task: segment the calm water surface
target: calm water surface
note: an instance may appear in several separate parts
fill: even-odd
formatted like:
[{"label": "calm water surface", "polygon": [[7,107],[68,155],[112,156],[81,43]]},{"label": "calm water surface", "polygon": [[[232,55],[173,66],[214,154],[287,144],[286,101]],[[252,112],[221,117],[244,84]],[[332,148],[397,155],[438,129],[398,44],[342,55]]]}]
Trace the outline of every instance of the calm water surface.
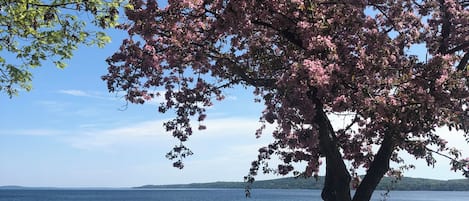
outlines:
[{"label": "calm water surface", "polygon": [[[160,189],[156,190],[0,190],[0,201],[320,201],[320,190],[286,190],[256,189],[252,190],[252,198],[245,198],[243,189]],[[377,191],[373,197],[373,201],[379,201],[383,200],[392,201],[469,201],[469,192],[430,191],[392,191],[386,199],[382,194],[383,192]]]}]

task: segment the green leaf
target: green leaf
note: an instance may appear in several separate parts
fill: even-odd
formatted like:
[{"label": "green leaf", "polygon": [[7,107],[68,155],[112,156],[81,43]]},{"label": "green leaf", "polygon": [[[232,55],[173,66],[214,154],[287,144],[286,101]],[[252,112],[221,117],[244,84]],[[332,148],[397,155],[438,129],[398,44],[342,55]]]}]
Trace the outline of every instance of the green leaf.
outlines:
[{"label": "green leaf", "polygon": [[56,61],[54,62],[57,68],[64,69],[67,65],[67,64],[61,61]]},{"label": "green leaf", "polygon": [[127,4],[123,7],[126,9],[130,10],[134,10],[134,6],[131,4]]},{"label": "green leaf", "polygon": [[[0,0],[0,44],[0,72],[4,72],[8,75],[0,78],[0,92],[4,92],[10,96],[18,92],[18,88],[28,91],[32,88],[30,82],[32,77],[30,69],[41,65],[46,61],[52,61],[57,67],[61,69],[66,67],[66,59],[72,58],[74,50],[81,45],[96,45],[102,48],[112,39],[101,30],[112,27],[118,24],[117,20],[118,12],[123,5],[124,0],[26,0],[9,1]],[[97,25],[94,27],[86,23]],[[7,60],[4,58],[14,58]],[[99,22],[102,22],[101,27]]]},{"label": "green leaf", "polygon": [[102,32],[98,32],[97,35],[97,44],[99,48],[103,48],[106,44],[111,42],[111,38],[109,36]]}]

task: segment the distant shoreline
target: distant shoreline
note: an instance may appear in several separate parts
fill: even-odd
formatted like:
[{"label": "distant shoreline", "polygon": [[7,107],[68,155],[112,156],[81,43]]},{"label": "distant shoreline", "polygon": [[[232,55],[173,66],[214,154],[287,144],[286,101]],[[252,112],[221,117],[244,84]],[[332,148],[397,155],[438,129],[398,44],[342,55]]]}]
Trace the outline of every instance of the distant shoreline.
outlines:
[{"label": "distant shoreline", "polygon": [[[444,180],[440,180],[417,178],[405,177],[400,180],[394,182],[391,178],[385,177],[381,181],[376,190],[388,190],[411,191],[469,191],[469,179]],[[267,180],[263,180],[257,181],[252,184],[252,189],[313,189],[318,190],[323,189],[324,177],[318,177],[318,179],[310,178],[307,179],[303,178],[294,178],[290,177],[286,178]],[[136,189],[149,189],[172,188],[227,188],[225,189],[234,188],[245,188],[245,182],[211,182],[209,183],[174,184],[172,185],[146,185],[134,187]]]},{"label": "distant shoreline", "polygon": [[[168,185],[146,185],[134,187],[51,187],[27,187],[14,185],[0,186],[0,190],[153,190],[165,190],[172,189],[176,190],[191,189],[244,189],[246,184],[243,182],[211,182],[207,183],[174,184]],[[381,181],[376,190],[407,191],[469,191],[469,179],[441,180],[405,177],[395,183],[391,178],[385,177]],[[263,180],[257,181],[252,184],[252,189],[302,189],[321,190],[323,186],[324,177],[318,177],[318,179],[310,178],[290,178],[284,178],[268,180]]]}]

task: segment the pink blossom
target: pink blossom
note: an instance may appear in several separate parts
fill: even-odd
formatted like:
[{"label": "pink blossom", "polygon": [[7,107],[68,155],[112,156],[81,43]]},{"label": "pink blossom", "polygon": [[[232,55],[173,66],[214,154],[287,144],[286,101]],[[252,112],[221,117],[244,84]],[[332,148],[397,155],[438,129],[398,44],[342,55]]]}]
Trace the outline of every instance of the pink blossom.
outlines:
[{"label": "pink blossom", "polygon": [[[333,163],[334,167],[326,165],[326,175],[334,175],[339,183],[345,182],[343,191],[335,186],[325,189],[324,200],[334,200],[328,195],[343,195],[343,201],[350,201],[349,188],[347,163],[353,168],[365,167],[380,179],[385,171],[377,171],[372,164],[379,153],[399,164],[399,150],[404,150],[418,158],[423,158],[427,146],[436,146],[436,150],[446,150],[446,142],[433,131],[441,125],[464,131],[468,131],[467,108],[469,98],[467,61],[462,59],[467,53],[467,29],[469,22],[469,11],[458,1],[389,1],[382,3],[363,1],[348,1],[334,2],[289,0],[269,1],[216,0],[210,1],[194,0],[168,1],[169,6],[163,10],[156,9],[156,1],[130,1],[137,9],[125,12],[130,21],[121,27],[130,34],[115,54],[108,59],[109,73],[103,77],[111,92],[124,91],[126,99],[134,103],[140,103],[149,97],[145,92],[161,88],[166,91],[164,101],[158,108],[161,113],[174,112],[174,118],[165,123],[165,128],[181,141],[166,157],[177,160],[176,166],[182,167],[182,158],[191,153],[183,144],[192,134],[192,120],[199,120],[199,129],[206,129],[201,123],[206,119],[206,108],[223,99],[227,89],[242,86],[254,89],[255,101],[265,104],[265,110],[260,114],[263,125],[256,133],[258,137],[267,124],[275,124],[271,134],[275,140],[259,153],[250,170],[249,181],[261,170],[286,174],[294,170],[292,163],[305,161],[308,165],[304,172],[307,176],[317,175],[322,157]],[[349,113],[354,117],[351,123],[340,130],[333,130],[328,114]],[[427,59],[421,59],[408,48],[425,43]],[[277,153],[285,164],[269,168],[267,161]],[[375,153],[371,147],[380,147],[388,151]],[[433,156],[426,156],[430,165],[434,163]],[[375,9],[376,14],[370,14],[368,9]],[[386,168],[383,162],[375,167]]]},{"label": "pink blossom", "polygon": [[308,73],[311,78],[311,82],[315,84],[324,85],[328,84],[329,78],[329,77],[326,73],[322,63],[320,62],[322,61],[314,60],[314,61],[307,59],[306,58],[303,62],[303,66],[307,69]]}]

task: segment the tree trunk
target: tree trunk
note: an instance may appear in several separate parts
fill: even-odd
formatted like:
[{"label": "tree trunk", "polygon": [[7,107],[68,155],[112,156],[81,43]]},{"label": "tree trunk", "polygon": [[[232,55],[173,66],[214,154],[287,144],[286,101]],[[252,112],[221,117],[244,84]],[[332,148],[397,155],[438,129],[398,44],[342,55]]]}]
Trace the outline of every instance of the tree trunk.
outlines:
[{"label": "tree trunk", "polygon": [[[320,148],[322,153],[326,158],[326,171],[324,187],[322,191],[321,196],[324,201],[352,201],[350,190],[350,186],[351,176],[345,164],[339,149],[334,131],[330,122],[326,114],[323,109],[319,107],[316,114],[315,119],[319,129]],[[363,180],[356,191],[353,197],[353,201],[369,201],[373,193],[383,176],[389,169],[390,158],[394,149],[394,143],[392,137],[392,133],[385,133],[385,135],[380,148],[374,158]]]},{"label": "tree trunk", "polygon": [[363,180],[354,194],[353,201],[369,201],[371,198],[373,192],[386,172],[389,170],[389,166],[390,158],[394,149],[394,145],[391,134],[387,133],[385,135],[380,148],[374,158]]},{"label": "tree trunk", "polygon": [[324,201],[351,201],[350,188],[350,183],[351,177],[348,171],[341,154],[339,149],[334,131],[330,122],[322,107],[319,105],[317,105],[317,112],[315,118],[317,124],[319,128],[319,134],[320,148],[322,153],[326,158],[326,169],[325,182],[324,187],[322,191],[321,196]]},{"label": "tree trunk", "polygon": [[380,148],[374,158],[363,180],[356,191],[352,200],[350,192],[350,185],[351,177],[342,157],[335,133],[327,115],[324,111],[322,103],[312,95],[310,98],[316,103],[316,112],[314,122],[318,127],[319,133],[319,144],[321,152],[326,158],[326,171],[324,187],[322,191],[321,196],[324,201],[369,201],[374,191],[382,178],[389,168],[390,159],[394,149],[393,134],[392,126],[389,127],[385,134]]}]

